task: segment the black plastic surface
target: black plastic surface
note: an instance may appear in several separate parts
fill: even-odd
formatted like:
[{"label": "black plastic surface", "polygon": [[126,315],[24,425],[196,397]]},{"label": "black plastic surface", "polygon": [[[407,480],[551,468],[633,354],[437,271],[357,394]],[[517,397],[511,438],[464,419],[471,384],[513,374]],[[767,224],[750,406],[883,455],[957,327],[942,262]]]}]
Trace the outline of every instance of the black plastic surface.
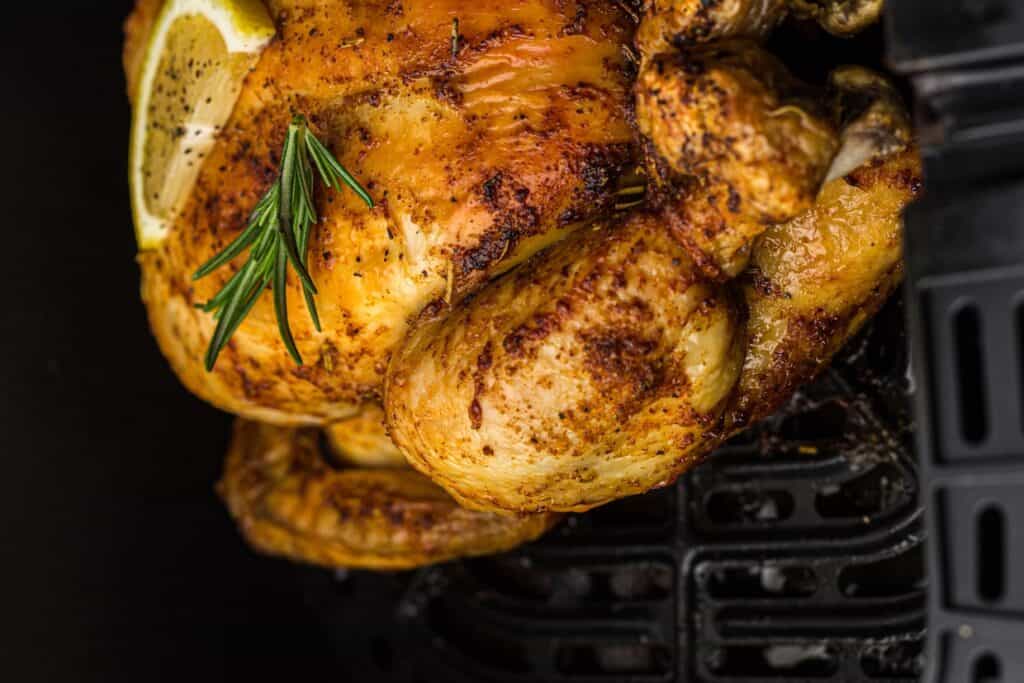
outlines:
[{"label": "black plastic surface", "polygon": [[929,682],[1024,681],[1024,318],[1024,4],[1018,0],[905,0],[888,3],[888,53],[895,67],[913,76],[927,196],[909,210],[906,222],[907,297],[916,381],[917,442],[927,523],[932,540],[929,546]]},{"label": "black plastic surface", "polygon": [[1024,636],[1024,396],[1022,343],[1024,326],[1024,249],[1020,249],[1024,225],[1024,181],[1008,181],[979,193],[930,198],[910,212],[907,223],[909,279],[907,287],[918,390],[918,447],[929,525],[932,530],[929,561],[931,586],[929,625],[930,681],[1024,681],[1024,661],[1020,654]]},{"label": "black plastic surface", "polygon": [[889,0],[887,4],[889,43],[889,56],[895,66],[904,71],[920,71],[952,68],[983,62],[1024,56],[1024,4],[1016,0]]}]

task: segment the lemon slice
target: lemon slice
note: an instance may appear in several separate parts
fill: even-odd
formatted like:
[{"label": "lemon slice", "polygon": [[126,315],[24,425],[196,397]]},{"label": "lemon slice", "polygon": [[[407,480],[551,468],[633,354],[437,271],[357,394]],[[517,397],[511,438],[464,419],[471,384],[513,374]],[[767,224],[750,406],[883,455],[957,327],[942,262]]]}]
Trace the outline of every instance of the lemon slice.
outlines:
[{"label": "lemon slice", "polygon": [[172,221],[191,191],[202,161],[234,107],[246,74],[275,33],[274,24],[260,0],[168,0],[152,29],[142,66],[133,116],[130,151],[130,177],[133,212],[139,249],[156,248],[165,238]]}]

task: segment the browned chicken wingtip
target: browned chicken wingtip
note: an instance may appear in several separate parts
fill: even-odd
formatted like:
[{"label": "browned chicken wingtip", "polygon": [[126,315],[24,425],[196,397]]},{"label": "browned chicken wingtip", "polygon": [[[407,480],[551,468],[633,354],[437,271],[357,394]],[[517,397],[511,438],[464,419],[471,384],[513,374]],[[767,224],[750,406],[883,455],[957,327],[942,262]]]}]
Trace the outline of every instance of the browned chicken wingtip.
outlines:
[{"label": "browned chicken wingtip", "polygon": [[219,490],[247,540],[260,551],[329,567],[388,569],[405,569],[460,557],[501,552],[542,535],[560,518],[556,515],[513,516],[465,510],[429,479],[410,469],[337,468],[321,450],[317,430],[278,427],[238,419]]},{"label": "browned chicken wingtip", "polygon": [[637,32],[636,43],[644,57],[670,52],[675,48],[716,41],[723,38],[736,37],[759,39],[768,35],[784,18],[788,9],[787,0],[717,0],[711,3],[704,0],[648,0],[645,4],[645,14]]}]

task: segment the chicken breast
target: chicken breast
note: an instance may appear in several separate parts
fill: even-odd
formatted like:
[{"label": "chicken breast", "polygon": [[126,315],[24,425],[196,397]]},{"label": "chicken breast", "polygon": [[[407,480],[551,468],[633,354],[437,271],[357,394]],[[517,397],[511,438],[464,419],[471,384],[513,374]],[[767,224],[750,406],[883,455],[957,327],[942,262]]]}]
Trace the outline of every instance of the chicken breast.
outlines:
[{"label": "chicken breast", "polygon": [[[272,0],[268,4],[279,32],[247,79],[235,109],[207,158],[186,206],[161,249],[140,254],[142,293],[154,334],[177,374],[190,390],[223,409],[255,419],[284,424],[321,424],[342,419],[379,395],[390,356],[406,334],[409,321],[428,305],[444,306],[574,230],[613,203],[618,173],[632,162],[634,147],[627,119],[629,80],[622,48],[632,36],[630,20],[615,2],[530,0],[511,4],[494,0],[417,3]],[[311,237],[309,269],[317,285],[322,334],[305,315],[291,315],[291,324],[304,364],[298,368],[281,343],[269,295],[258,302],[209,374],[201,361],[216,323],[194,306],[211,298],[232,274],[229,267],[195,283],[191,274],[239,233],[255,203],[274,178],[285,130],[294,112],[306,114],[314,130],[378,202],[370,211],[351,193],[318,197],[322,221]],[[156,3],[143,1],[128,26],[126,65],[134,65]],[[304,311],[298,280],[289,282],[288,309]]]},{"label": "chicken breast", "polygon": [[242,420],[237,421],[220,491],[246,539],[261,552],[331,567],[405,569],[460,557],[500,552],[540,536],[559,519],[556,515],[512,516],[464,510],[440,488],[412,469],[335,468],[321,450],[318,430],[276,427]]}]

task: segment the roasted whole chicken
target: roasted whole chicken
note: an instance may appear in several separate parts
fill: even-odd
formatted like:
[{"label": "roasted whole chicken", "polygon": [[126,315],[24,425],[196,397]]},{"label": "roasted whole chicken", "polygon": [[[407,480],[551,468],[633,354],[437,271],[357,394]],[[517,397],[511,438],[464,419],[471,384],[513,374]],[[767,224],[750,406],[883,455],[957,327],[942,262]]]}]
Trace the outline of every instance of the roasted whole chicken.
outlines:
[{"label": "roasted whole chicken", "polygon": [[[158,344],[189,390],[239,417],[221,490],[247,539],[266,552],[333,566],[395,568],[506,549],[546,532],[560,516],[669,484],[732,435],[773,412],[799,385],[814,377],[896,288],[902,276],[900,215],[920,189],[920,165],[909,122],[898,96],[882,76],[858,67],[841,67],[817,88],[800,82],[759,43],[789,15],[815,20],[829,32],[847,35],[877,20],[882,0],[649,0],[645,3],[537,0],[422,3],[268,0],[278,33],[247,78],[231,117],[206,158],[186,207],[161,248],[139,254],[143,297]],[[309,272],[317,284],[322,331],[296,317],[295,341],[307,363],[297,367],[280,340],[269,296],[258,302],[209,373],[202,364],[215,322],[196,306],[222,287],[230,272],[194,283],[192,273],[241,231],[258,198],[275,178],[274,158],[292,114],[298,111],[379,202],[369,211],[352,194],[317,198],[321,219],[311,237]],[[125,62],[131,95],[142,43],[161,2],[141,0],[128,23]],[[301,307],[301,284],[290,279],[286,296]]]}]

